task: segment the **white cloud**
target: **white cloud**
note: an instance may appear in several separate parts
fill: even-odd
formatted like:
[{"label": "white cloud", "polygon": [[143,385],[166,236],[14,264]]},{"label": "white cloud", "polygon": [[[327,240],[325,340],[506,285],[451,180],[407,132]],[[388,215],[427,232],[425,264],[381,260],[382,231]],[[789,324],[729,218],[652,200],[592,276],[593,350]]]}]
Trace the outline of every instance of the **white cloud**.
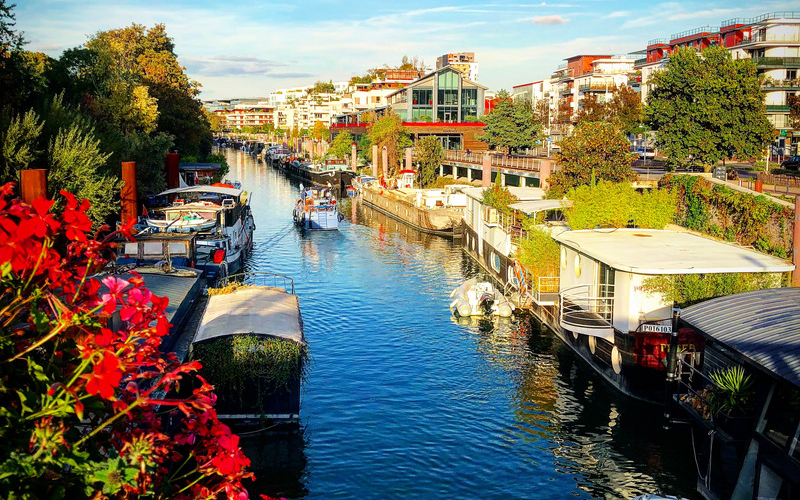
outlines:
[{"label": "white cloud", "polygon": [[569,20],[562,17],[558,15],[552,15],[548,16],[544,16],[533,18],[532,21],[535,24],[558,25],[567,23]]},{"label": "white cloud", "polygon": [[607,18],[614,18],[627,17],[630,15],[630,11],[616,11],[604,16]]}]

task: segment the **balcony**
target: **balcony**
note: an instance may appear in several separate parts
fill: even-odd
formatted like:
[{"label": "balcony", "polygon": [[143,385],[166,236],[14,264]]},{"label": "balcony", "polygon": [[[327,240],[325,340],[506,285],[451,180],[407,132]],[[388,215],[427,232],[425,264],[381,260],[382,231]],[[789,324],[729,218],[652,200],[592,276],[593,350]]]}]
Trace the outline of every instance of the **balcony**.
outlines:
[{"label": "balcony", "polygon": [[790,111],[790,107],[787,105],[766,105],[766,111],[769,112],[783,113],[787,113]]},{"label": "balcony", "polygon": [[614,87],[614,83],[612,81],[609,85],[604,83],[600,84],[595,83],[584,85],[579,86],[579,92],[583,93],[594,92],[605,93]]},{"label": "balcony", "polygon": [[766,45],[779,45],[800,44],[800,37],[796,36],[765,36],[761,35],[739,41],[734,45],[737,47],[747,45],[763,44]]},{"label": "balcony", "polygon": [[756,63],[757,68],[768,69],[793,68],[800,68],[800,57],[753,57],[752,60]]},{"label": "balcony", "polygon": [[764,82],[761,86],[764,91],[777,90],[800,90],[800,79],[793,80],[773,80]]},{"label": "balcony", "polygon": [[765,14],[751,18],[734,18],[723,21],[720,26],[721,29],[727,27],[738,25],[750,25],[755,24],[772,19],[800,19],[800,11],[780,11]]},{"label": "balcony", "polygon": [[612,324],[614,304],[613,285],[602,285],[604,293],[601,297],[594,294],[594,285],[577,285],[563,289],[559,292],[560,312],[559,322],[561,327],[574,333],[589,335],[613,341],[614,335],[614,329]]},{"label": "balcony", "polygon": [[670,38],[670,42],[689,37],[695,37],[695,35],[711,35],[718,31],[710,26],[703,26],[698,28],[693,29],[674,34]]},{"label": "balcony", "polygon": [[656,39],[652,39],[647,42],[647,47],[658,45],[667,45],[669,42],[669,40],[662,38],[658,38]]},{"label": "balcony", "polygon": [[564,96],[573,94],[573,90],[571,86],[570,87],[564,88],[559,90],[559,95]]}]

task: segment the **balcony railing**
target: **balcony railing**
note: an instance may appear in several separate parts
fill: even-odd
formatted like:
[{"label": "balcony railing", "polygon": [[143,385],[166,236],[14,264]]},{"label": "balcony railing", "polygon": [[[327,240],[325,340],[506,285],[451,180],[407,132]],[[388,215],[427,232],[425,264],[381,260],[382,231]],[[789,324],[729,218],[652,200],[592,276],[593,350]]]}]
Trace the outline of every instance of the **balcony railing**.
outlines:
[{"label": "balcony railing", "polygon": [[790,110],[790,106],[786,105],[766,105],[766,111],[769,112],[789,112]]},{"label": "balcony railing", "polygon": [[563,96],[566,95],[572,94],[573,92],[573,90],[571,86],[563,89],[561,89],[559,90],[559,94]]},{"label": "balcony railing", "polygon": [[535,285],[530,292],[535,302],[541,306],[551,306],[559,303],[559,299],[560,277],[537,277]]},{"label": "balcony railing", "polygon": [[665,45],[669,43],[669,40],[664,38],[659,38],[655,39],[652,39],[647,42],[647,46],[649,47],[655,45]]},{"label": "balcony railing", "polygon": [[786,90],[796,90],[800,89],[800,79],[793,80],[774,80],[762,83],[762,88],[765,90],[777,89]]},{"label": "balcony railing", "polygon": [[800,57],[753,57],[752,59],[758,68],[800,68]]},{"label": "balcony railing", "polygon": [[647,62],[647,58],[645,57],[646,58],[642,58],[635,60],[634,65],[635,66],[636,66],[648,63]]},{"label": "balcony railing", "polygon": [[612,324],[614,307],[614,285],[602,285],[602,294],[595,295],[593,285],[577,285],[563,289],[559,292],[560,312],[560,326],[566,330],[576,333],[601,337],[609,340],[613,339],[614,329]]},{"label": "balcony railing", "polygon": [[720,28],[723,28],[736,25],[750,25],[772,19],[800,19],[800,11],[779,11],[761,15],[753,18],[734,18],[726,20],[721,23]]},{"label": "balcony railing", "polygon": [[706,33],[712,34],[718,31],[710,26],[703,26],[694,29],[685,31],[671,35],[670,42],[687,37],[694,35],[698,35]]},{"label": "balcony railing", "polygon": [[765,36],[757,36],[742,40],[736,43],[735,46],[739,46],[760,43],[781,44],[800,43],[800,37],[796,36]]},{"label": "balcony railing", "polygon": [[[540,170],[541,159],[526,157],[510,157],[494,155],[490,155],[492,168],[506,168],[536,172]],[[466,152],[457,150],[445,150],[444,155],[445,161],[476,165],[482,165],[484,153],[473,153],[467,154]],[[413,153],[416,155],[416,149]]]},{"label": "balcony railing", "polygon": [[607,92],[616,85],[612,82],[611,84],[594,84],[582,85],[579,87],[579,91],[584,93],[587,92]]}]

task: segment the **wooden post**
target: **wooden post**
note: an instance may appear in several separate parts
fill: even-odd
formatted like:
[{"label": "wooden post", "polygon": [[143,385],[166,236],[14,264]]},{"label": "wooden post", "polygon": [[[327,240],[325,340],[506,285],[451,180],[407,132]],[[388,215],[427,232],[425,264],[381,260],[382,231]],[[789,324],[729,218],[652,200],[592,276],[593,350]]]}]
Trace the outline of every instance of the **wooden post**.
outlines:
[{"label": "wooden post", "polygon": [[552,162],[549,160],[543,160],[540,162],[539,177],[539,187],[546,190],[549,189],[549,178],[552,172]]},{"label": "wooden post", "polygon": [[167,167],[167,171],[168,189],[174,189],[180,187],[179,174],[179,155],[176,153],[168,153],[166,157]]},{"label": "wooden post", "polygon": [[490,154],[486,153],[483,158],[482,167],[482,187],[486,188],[491,185],[491,175],[492,171],[491,160]]},{"label": "wooden post", "polygon": [[121,217],[123,224],[132,220],[136,221],[138,214],[138,205],[136,185],[136,162],[122,162],[122,175],[123,185],[121,191],[121,196],[122,210]]},{"label": "wooden post", "polygon": [[386,146],[385,145],[382,149],[382,163],[383,175],[384,179],[388,179],[388,150]]},{"label": "wooden post", "polygon": [[47,169],[25,169],[21,171],[21,183],[20,181],[21,197],[23,202],[30,204],[35,200],[39,198],[47,198]]},{"label": "wooden post", "polygon": [[378,155],[378,146],[373,144],[372,149],[372,176],[376,178],[378,177],[378,160],[379,162]]},{"label": "wooden post", "polygon": [[793,233],[793,262],[796,267],[792,274],[792,287],[800,287],[800,196],[795,198],[795,209]]},{"label": "wooden post", "polygon": [[352,143],[351,148],[351,165],[352,171],[356,172],[357,170],[357,147],[356,143]]}]

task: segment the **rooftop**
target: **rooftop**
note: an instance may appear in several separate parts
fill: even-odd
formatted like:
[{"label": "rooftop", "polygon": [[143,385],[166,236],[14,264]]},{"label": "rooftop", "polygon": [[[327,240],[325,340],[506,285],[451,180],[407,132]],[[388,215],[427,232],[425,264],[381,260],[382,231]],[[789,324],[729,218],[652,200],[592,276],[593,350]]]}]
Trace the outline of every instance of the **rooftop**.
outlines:
[{"label": "rooftop", "polygon": [[780,377],[795,385],[800,387],[800,288],[779,288],[736,294],[709,300],[683,309],[681,313],[681,319],[704,334],[743,356],[764,370]]},{"label": "rooftop", "polygon": [[618,270],[647,275],[749,272],[786,272],[794,270],[794,266],[791,262],[736,245],[703,237],[692,233],[663,230],[641,229],[604,229],[594,230],[567,231],[554,237],[560,243]]}]

